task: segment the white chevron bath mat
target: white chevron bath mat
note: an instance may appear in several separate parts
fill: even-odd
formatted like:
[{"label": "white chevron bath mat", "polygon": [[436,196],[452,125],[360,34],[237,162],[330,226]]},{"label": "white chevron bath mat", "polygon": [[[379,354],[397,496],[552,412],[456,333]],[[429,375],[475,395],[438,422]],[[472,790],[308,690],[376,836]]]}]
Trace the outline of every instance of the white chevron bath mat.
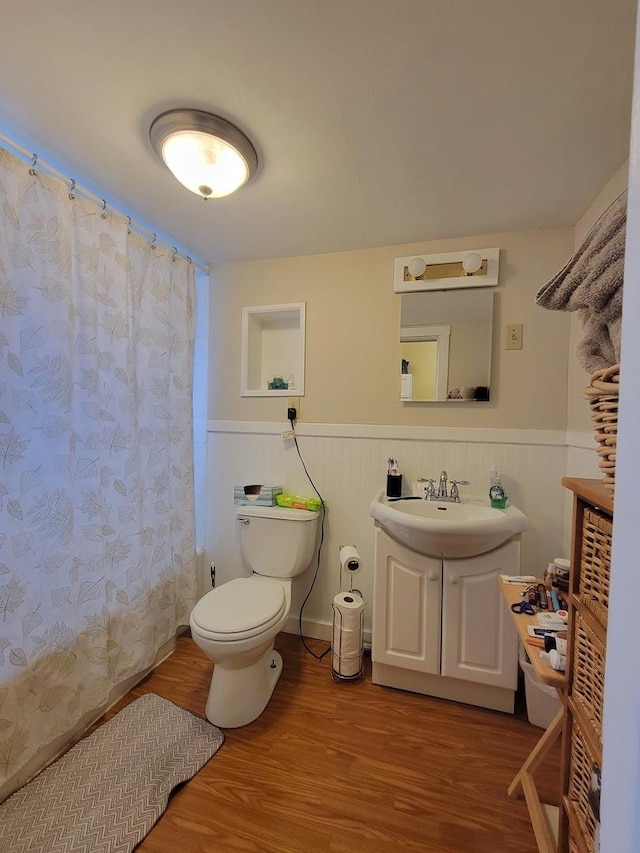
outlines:
[{"label": "white chevron bath mat", "polygon": [[222,745],[225,736],[218,728],[150,692],[132,702],[0,805],[0,850],[12,853],[129,853],[151,829],[166,807],[170,793],[179,784],[194,776]]}]

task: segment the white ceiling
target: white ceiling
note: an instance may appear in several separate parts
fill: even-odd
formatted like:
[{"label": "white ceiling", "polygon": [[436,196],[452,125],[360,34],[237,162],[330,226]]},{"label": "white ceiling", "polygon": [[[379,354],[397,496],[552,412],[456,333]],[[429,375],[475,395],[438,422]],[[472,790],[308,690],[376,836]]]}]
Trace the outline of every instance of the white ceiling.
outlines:
[{"label": "white ceiling", "polygon": [[[212,263],[329,252],[484,233],[572,225],[628,155],[636,0],[254,0],[2,0],[0,11],[0,128],[153,230],[180,243],[201,260]],[[181,187],[152,154],[147,131],[156,114],[184,105],[215,112],[238,124],[253,140],[261,162],[255,179],[233,197],[205,202]]]}]

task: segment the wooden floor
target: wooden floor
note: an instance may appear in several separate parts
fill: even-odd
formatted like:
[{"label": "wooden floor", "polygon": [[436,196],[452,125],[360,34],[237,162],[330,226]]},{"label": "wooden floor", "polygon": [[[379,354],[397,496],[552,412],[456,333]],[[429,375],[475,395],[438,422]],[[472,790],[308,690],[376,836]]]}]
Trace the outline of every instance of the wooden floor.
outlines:
[{"label": "wooden floor", "polygon": [[[375,685],[371,683],[369,659],[364,681],[353,684],[333,682],[329,655],[319,662],[305,651],[300,638],[282,633],[275,642],[284,659],[284,671],[269,705],[259,719],[245,728],[225,731],[225,745],[197,775],[175,792],[164,815],[137,849],[138,853],[391,853],[406,851],[453,853],[535,853],[536,847],[525,804],[507,797],[507,787],[543,731],[530,725],[522,711],[512,716]],[[176,652],[106,715],[105,719],[138,696],[150,690],[203,717],[212,666],[188,636],[180,638]],[[542,767],[542,792],[548,801],[557,800],[557,766]],[[326,644],[311,640],[308,645],[321,652]]]}]

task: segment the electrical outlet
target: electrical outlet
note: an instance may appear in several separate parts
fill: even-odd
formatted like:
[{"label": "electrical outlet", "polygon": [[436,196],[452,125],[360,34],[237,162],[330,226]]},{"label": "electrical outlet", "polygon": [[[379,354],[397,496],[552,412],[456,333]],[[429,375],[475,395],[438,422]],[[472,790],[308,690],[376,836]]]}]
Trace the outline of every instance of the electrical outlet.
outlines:
[{"label": "electrical outlet", "polygon": [[296,410],[296,418],[299,419],[300,417],[300,398],[293,397],[288,399],[288,408],[290,409],[292,408]]},{"label": "electrical outlet", "polygon": [[506,326],[505,350],[521,350],[523,347],[523,324],[510,324]]}]

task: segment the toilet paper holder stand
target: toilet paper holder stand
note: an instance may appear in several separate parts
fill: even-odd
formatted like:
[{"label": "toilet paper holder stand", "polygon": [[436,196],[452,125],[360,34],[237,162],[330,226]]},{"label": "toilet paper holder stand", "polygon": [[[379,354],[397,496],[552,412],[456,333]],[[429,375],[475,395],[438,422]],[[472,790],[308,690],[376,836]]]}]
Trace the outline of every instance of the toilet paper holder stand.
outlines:
[{"label": "toilet paper holder stand", "polygon": [[[343,615],[333,603],[334,618],[332,652],[332,680],[339,682],[355,682],[361,680],[364,674],[364,649],[363,638],[364,608],[359,612],[358,637],[358,648],[355,653],[345,654],[343,647],[343,640],[345,635],[343,631]],[[343,667],[352,670],[354,661],[358,664],[355,672],[345,673]],[[358,590],[352,591],[361,596]],[[335,642],[336,634],[338,642]]]},{"label": "toilet paper holder stand", "polygon": [[358,590],[353,588],[353,576],[359,572],[361,567],[361,558],[354,545],[340,545],[338,547],[340,566],[340,590],[343,591],[343,582],[345,571],[349,579],[349,587],[347,591],[354,592],[358,592],[363,599],[362,593]]},{"label": "toilet paper holder stand", "polygon": [[[358,631],[358,648],[355,653],[351,652],[347,655],[343,648],[343,640],[345,635],[343,631],[343,613],[332,603],[334,614],[332,651],[332,677],[334,681],[343,682],[353,682],[361,680],[364,674],[364,645],[363,640],[364,606],[359,614]],[[345,570],[349,578],[349,593],[356,595],[364,601],[361,591],[353,588],[353,575],[360,570],[360,558],[353,546],[339,546],[340,558],[340,589],[343,590],[343,577]],[[342,551],[346,547],[353,552],[354,559],[342,559]],[[344,665],[351,671],[347,674],[341,671]],[[353,673],[353,662],[357,661],[357,669]],[[352,631],[354,626],[349,626]],[[336,634],[338,641],[336,645]]]}]

